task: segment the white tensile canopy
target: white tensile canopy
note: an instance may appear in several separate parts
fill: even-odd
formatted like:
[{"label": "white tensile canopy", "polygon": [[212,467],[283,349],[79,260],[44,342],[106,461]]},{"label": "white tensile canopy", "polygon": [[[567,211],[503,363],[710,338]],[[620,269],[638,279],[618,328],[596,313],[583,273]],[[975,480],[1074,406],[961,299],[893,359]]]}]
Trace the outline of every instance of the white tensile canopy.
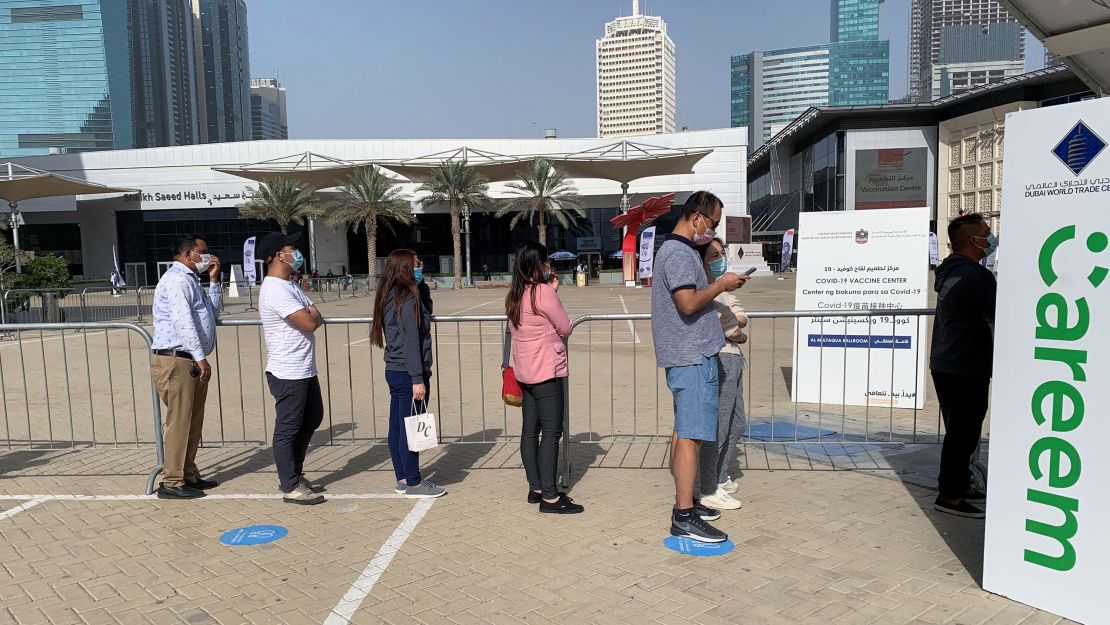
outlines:
[{"label": "white tensile canopy", "polygon": [[43,170],[28,167],[11,162],[0,164],[0,198],[8,202],[10,211],[10,220],[13,231],[13,243],[16,250],[16,270],[21,272],[19,249],[19,218],[18,203],[25,200],[49,197],[92,194],[129,193],[138,192],[134,189],[111,187],[89,182]]}]

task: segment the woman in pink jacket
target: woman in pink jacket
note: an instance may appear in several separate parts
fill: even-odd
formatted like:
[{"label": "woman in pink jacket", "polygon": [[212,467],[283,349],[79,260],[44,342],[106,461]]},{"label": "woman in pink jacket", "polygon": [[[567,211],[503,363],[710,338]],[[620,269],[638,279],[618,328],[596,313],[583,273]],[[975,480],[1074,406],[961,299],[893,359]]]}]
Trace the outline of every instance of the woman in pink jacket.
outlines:
[{"label": "woman in pink jacket", "polygon": [[557,294],[558,277],[551,271],[546,247],[533,240],[522,245],[516,256],[510,290],[506,300],[508,328],[511,334],[514,372],[523,392],[521,456],[529,484],[528,503],[539,503],[539,512],[562,514],[581,513],[584,508],[556,489],[559,440],[564,430],[564,390],[569,370],[564,340],[572,331],[570,319]]}]

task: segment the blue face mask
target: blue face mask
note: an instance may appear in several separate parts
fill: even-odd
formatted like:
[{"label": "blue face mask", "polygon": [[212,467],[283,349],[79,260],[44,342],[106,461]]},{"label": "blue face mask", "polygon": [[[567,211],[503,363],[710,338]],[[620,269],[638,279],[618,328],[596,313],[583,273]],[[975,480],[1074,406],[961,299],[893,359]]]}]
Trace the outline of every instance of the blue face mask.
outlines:
[{"label": "blue face mask", "polygon": [[718,278],[726,273],[728,265],[728,261],[724,256],[709,263],[708,267],[710,275],[715,278]]},{"label": "blue face mask", "polygon": [[414,279],[417,284],[423,282],[423,269],[418,267],[413,269],[413,273]]},{"label": "blue face mask", "polygon": [[974,238],[984,240],[988,243],[987,247],[979,247],[983,251],[986,258],[997,252],[998,248],[998,241],[996,237],[993,233],[988,233],[987,237],[976,237]]},{"label": "blue face mask", "polygon": [[304,258],[301,252],[295,249],[292,253],[293,260],[289,263],[291,267],[294,271],[299,271],[304,264]]},{"label": "blue face mask", "polygon": [[542,279],[544,283],[550,283],[552,278],[552,273],[548,271],[544,271],[542,275]]}]

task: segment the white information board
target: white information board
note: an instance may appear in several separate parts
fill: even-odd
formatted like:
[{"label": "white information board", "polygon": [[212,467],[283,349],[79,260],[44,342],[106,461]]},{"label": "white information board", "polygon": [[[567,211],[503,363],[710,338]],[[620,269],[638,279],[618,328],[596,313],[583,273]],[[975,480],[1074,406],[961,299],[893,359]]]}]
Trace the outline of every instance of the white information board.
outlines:
[{"label": "white information board", "polygon": [[1108,615],[1103,603],[1110,572],[1110,456],[1103,447],[1110,441],[1110,252],[1110,99],[1101,99],[1010,114],[1006,122],[1001,244],[1007,248],[1005,269],[999,275],[989,456],[989,494],[986,523],[983,588],[1084,623],[1107,623]]},{"label": "white information board", "polygon": [[897,316],[899,310],[927,308],[929,208],[801,213],[800,217],[795,310],[843,311],[860,310],[889,310],[890,314],[872,317],[822,317],[798,319],[795,331],[793,374],[794,402],[923,409],[928,371],[926,366],[927,318]]}]

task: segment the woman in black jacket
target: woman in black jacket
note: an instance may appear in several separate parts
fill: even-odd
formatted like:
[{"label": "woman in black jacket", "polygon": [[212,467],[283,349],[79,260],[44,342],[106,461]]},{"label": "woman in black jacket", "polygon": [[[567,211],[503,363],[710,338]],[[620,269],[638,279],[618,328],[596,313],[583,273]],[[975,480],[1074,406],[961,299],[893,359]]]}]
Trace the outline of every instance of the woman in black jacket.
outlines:
[{"label": "woman in black jacket", "polygon": [[411,249],[401,249],[393,252],[388,257],[375,298],[371,339],[373,344],[384,349],[385,373],[391,397],[389,416],[388,444],[397,481],[395,492],[414,498],[438,497],[447,493],[445,489],[421,478],[418,453],[409,450],[404,421],[410,415],[414,404],[422,411],[426,411],[432,362],[431,335],[432,302],[429,289],[423,282],[423,266]]}]

